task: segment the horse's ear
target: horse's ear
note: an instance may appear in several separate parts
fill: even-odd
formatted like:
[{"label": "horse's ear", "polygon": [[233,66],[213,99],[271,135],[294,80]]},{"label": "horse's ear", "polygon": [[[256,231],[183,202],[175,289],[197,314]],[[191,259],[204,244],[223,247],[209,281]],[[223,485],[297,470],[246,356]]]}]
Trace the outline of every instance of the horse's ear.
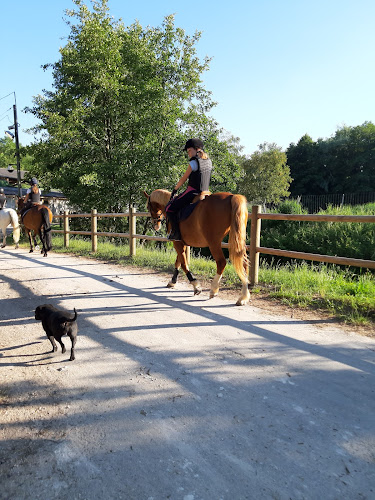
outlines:
[{"label": "horse's ear", "polygon": [[149,198],[149,196],[146,191],[143,191],[144,194],[147,199]]}]

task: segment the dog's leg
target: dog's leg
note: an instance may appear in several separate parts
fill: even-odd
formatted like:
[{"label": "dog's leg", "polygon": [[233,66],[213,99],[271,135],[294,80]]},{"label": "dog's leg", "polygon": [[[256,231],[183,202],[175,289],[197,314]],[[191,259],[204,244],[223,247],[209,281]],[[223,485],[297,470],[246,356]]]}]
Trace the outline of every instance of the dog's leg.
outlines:
[{"label": "dog's leg", "polygon": [[62,338],[57,338],[57,340],[61,346],[62,350],[62,353],[65,353],[66,351],[65,345],[64,344],[61,339]]},{"label": "dog's leg", "polygon": [[71,340],[72,347],[71,348],[71,354],[70,359],[71,361],[75,360],[75,356],[74,349],[76,342],[77,339],[75,335],[69,335],[69,336]]},{"label": "dog's leg", "polygon": [[52,353],[57,351],[57,346],[56,344],[53,336],[47,333],[47,336],[48,338],[51,343],[52,347],[52,351],[51,351]]}]

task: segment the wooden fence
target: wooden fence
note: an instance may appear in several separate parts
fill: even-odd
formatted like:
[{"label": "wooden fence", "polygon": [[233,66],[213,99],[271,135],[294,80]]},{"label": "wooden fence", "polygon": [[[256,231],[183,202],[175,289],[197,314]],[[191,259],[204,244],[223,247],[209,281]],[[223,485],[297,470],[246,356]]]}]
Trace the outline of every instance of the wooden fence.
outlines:
[{"label": "wooden fence", "polygon": [[[375,269],[375,261],[317,254],[262,247],[260,245],[262,219],[275,220],[330,222],[375,223],[375,216],[318,215],[288,214],[277,214],[261,213],[260,205],[254,205],[250,217],[251,224],[250,233],[250,243],[247,247],[249,254],[249,279],[251,286],[258,283],[260,253],[264,254],[336,264]],[[92,251],[97,252],[97,236],[120,237],[129,238],[130,256],[134,256],[136,252],[136,240],[140,239],[169,242],[166,237],[150,236],[136,233],[136,217],[150,217],[149,212],[138,212],[130,206],[129,212],[121,213],[98,213],[94,208],[91,213],[81,214],[70,214],[66,211],[61,215],[55,215],[54,218],[63,218],[63,230],[52,230],[53,233],[62,233],[64,237],[64,246],[69,248],[69,235],[74,234],[90,236],[92,243]],[[129,217],[129,233],[97,232],[97,218],[114,218],[116,217]],[[69,218],[91,218],[91,231],[78,231],[70,230]],[[228,243],[222,242],[222,248],[228,248]]]}]

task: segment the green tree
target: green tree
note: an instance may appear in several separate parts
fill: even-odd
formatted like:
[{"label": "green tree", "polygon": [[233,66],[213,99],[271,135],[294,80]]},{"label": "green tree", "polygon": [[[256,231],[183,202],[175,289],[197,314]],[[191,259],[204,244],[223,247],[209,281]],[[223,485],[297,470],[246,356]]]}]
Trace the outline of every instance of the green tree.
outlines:
[{"label": "green tree", "polygon": [[366,122],[360,126],[352,127],[345,126],[338,129],[330,139],[319,139],[316,143],[306,134],[296,144],[291,144],[286,152],[288,161],[294,181],[291,186],[292,195],[306,194],[351,193],[375,190],[375,125],[370,122]]},{"label": "green tree", "polygon": [[[0,140],[0,168],[7,168],[9,164],[16,165],[16,148],[15,144],[12,139],[7,137]],[[29,173],[30,173],[30,177],[32,176],[33,168],[32,164],[33,160],[32,156],[27,152],[27,148],[20,146],[20,161],[21,169]],[[16,167],[13,168],[16,169]]]},{"label": "green tree", "polygon": [[330,192],[339,193],[351,193],[375,190],[375,125],[369,121],[357,127],[349,127],[345,126],[337,130],[334,136],[327,141],[330,155],[330,161],[331,167],[335,181],[334,190]]},{"label": "green tree", "polygon": [[249,202],[260,204],[269,203],[277,203],[282,198],[289,196],[289,186],[292,180],[285,153],[275,144],[265,143],[259,146],[259,150],[243,161],[244,177],[240,185],[241,191],[247,198]]},{"label": "green tree", "polygon": [[61,189],[76,206],[86,210],[95,207],[102,211],[122,211],[130,203],[143,203],[142,191],[162,187],[171,188],[187,166],[182,148],[187,136],[194,135],[201,137],[207,144],[218,145],[226,151],[226,155],[216,155],[224,161],[230,160],[240,172],[234,148],[219,139],[220,132],[216,123],[208,114],[214,105],[210,93],[203,86],[200,75],[209,68],[209,59],[199,60],[195,47],[200,37],[200,32],[188,37],[182,29],[174,27],[174,16],[166,17],[161,27],[143,29],[137,22],[126,28],[122,22],[116,22],[109,16],[107,0],[93,1],[92,11],[80,0],[74,0],[77,9],[67,11],[68,19],[78,19],[77,24],[72,24],[68,42],[60,51],[61,57],[57,63],[45,65],[45,69],[52,69],[54,89],[34,98],[34,106],[30,110],[41,122],[33,131],[41,136],[31,147],[39,174],[47,184]]}]

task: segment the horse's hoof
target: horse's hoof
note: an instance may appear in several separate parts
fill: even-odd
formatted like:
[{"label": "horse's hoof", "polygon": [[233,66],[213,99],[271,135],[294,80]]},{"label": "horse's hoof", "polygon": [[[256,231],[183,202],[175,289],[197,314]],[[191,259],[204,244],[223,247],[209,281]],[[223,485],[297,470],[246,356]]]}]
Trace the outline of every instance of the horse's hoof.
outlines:
[{"label": "horse's hoof", "polygon": [[36,251],[40,250],[40,248],[38,244],[35,248],[35,250],[38,250]]},{"label": "horse's hoof", "polygon": [[210,295],[209,297],[210,299],[216,297],[218,294],[219,293],[210,291]]},{"label": "horse's hoof", "polygon": [[236,303],[237,307],[238,306],[246,305],[248,303],[249,299],[238,299]]},{"label": "horse's hoof", "polygon": [[199,295],[201,292],[202,291],[201,288],[195,288],[194,291],[194,295]]},{"label": "horse's hoof", "polygon": [[18,243],[17,245],[16,243],[15,249],[18,249],[19,247]]},{"label": "horse's hoof", "polygon": [[33,249],[32,248],[29,252],[29,253],[33,253]]},{"label": "horse's hoof", "polygon": [[167,288],[174,288],[175,287],[175,283],[173,283],[172,281],[167,284]]}]

